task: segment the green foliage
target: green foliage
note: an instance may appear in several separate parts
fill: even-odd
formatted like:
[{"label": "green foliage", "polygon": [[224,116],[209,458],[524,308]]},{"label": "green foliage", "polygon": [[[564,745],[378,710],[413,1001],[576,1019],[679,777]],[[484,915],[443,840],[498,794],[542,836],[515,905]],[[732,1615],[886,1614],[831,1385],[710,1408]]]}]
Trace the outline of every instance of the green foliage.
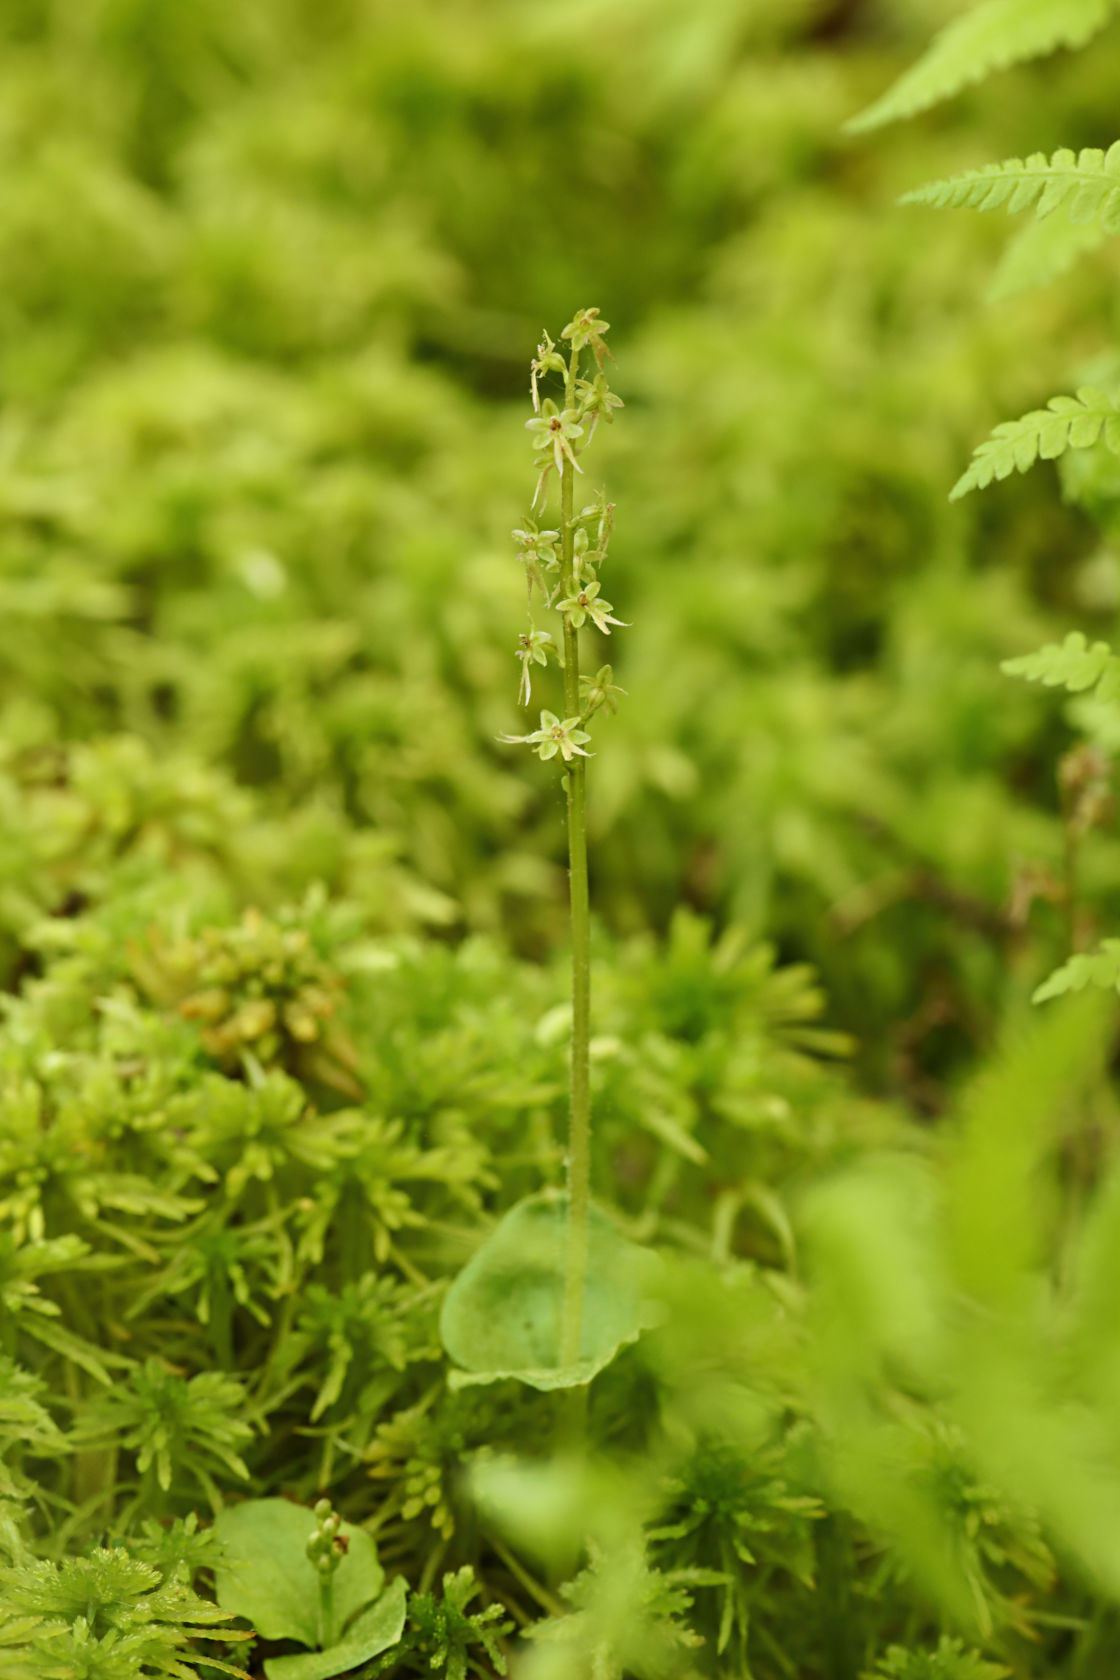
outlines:
[{"label": "green foliage", "polygon": [[91,1402],[75,1437],[84,1445],[114,1443],[135,1454],[136,1468],[142,1477],[152,1474],[162,1492],[170,1491],[174,1474],[183,1472],[200,1483],[216,1509],[222,1504],[214,1479],[215,1472],[247,1479],[249,1472],[236,1449],[254,1434],[251,1425],[239,1414],[245,1398],[239,1381],[206,1370],[188,1379],[167,1369],[157,1357],[152,1356]]},{"label": "green foliage", "polygon": [[247,1052],[263,1067],[276,1063],[328,1084],[348,1095],[361,1094],[353,1076],[355,1051],[331,1024],[338,1007],[342,983],[314,948],[310,928],[320,904],[310,899],[301,914],[282,913],[273,924],[247,909],[238,928],[204,929],[198,939],[134,953],[132,967],[144,991],[166,1007],[174,1005],[184,1018],[198,1023],[202,1045],[220,1067],[237,1068]]},{"label": "green foliage", "polygon": [[132,1680],[133,1676],[166,1675],[178,1680],[196,1680],[196,1670],[182,1659],[186,1653],[212,1670],[242,1674],[225,1661],[202,1656],[193,1649],[193,1638],[228,1638],[226,1613],[200,1597],[170,1572],[165,1578],[154,1566],[130,1557],[125,1548],[96,1548],[85,1557],[69,1558],[61,1565],[41,1560],[22,1560],[0,1570],[0,1640],[13,1677],[47,1680],[56,1675],[79,1680]]},{"label": "green foliage", "polygon": [[20,1550],[16,1523],[19,1507],[15,1502],[33,1494],[34,1484],[19,1471],[17,1461],[27,1449],[37,1457],[49,1457],[66,1450],[65,1438],[45,1404],[45,1384],[5,1356],[0,1362],[0,1501],[0,1541],[8,1554]]},{"label": "green foliage", "polygon": [[1038,220],[1062,211],[1072,226],[1086,226],[1098,221],[1105,236],[1120,229],[1120,141],[1105,152],[1098,148],[1084,148],[1078,153],[1062,147],[1049,159],[1040,152],[1026,159],[1015,158],[939,182],[932,183],[905,194],[901,202],[928,204],[938,208],[1006,209],[1011,215],[1033,206]]},{"label": "green foliage", "polygon": [[1083,632],[1071,631],[1061,644],[1051,644],[1032,654],[1004,661],[1001,668],[1009,674],[1040,682],[1048,687],[1062,687],[1074,694],[1096,689],[1098,698],[1105,700],[1116,698],[1120,665],[1109,646],[1102,642],[1088,644]]},{"label": "green foliage", "polygon": [[444,1347],[458,1368],[450,1378],[456,1386],[514,1378],[542,1391],[585,1385],[647,1327],[652,1301],[650,1282],[656,1258],[622,1239],[604,1214],[592,1207],[579,1360],[566,1366],[561,1355],[561,1327],[564,1300],[568,1214],[568,1197],[547,1192],[522,1200],[511,1209],[447,1291],[441,1311],[440,1332]]},{"label": "green foliage", "polygon": [[558,1680],[561,1674],[619,1680],[624,1673],[633,1672],[645,1680],[679,1671],[686,1654],[701,1642],[682,1620],[692,1605],[694,1588],[715,1585],[720,1577],[702,1569],[682,1569],[666,1574],[649,1565],[639,1546],[618,1546],[609,1556],[594,1548],[590,1565],[563,1592],[571,1607],[564,1615],[538,1623],[532,1633],[541,1642],[524,1667],[533,1680]]},{"label": "green foliage", "polygon": [[1002,1665],[986,1661],[976,1652],[967,1650],[959,1640],[943,1636],[934,1652],[909,1651],[893,1645],[868,1674],[868,1680],[917,1680],[1002,1680],[1011,1672]]},{"label": "green foliage", "polygon": [[[813,1591],[815,1558],[810,1524],[826,1514],[818,1498],[794,1491],[783,1474],[788,1448],[771,1444],[749,1457],[719,1440],[701,1440],[669,1481],[667,1506],[650,1536],[662,1556],[679,1567],[711,1572],[709,1588],[697,1592],[698,1602],[715,1601],[712,1616],[697,1615],[697,1625],[723,1661],[730,1651],[741,1670],[747,1670],[752,1624],[775,1623],[774,1607],[782,1577],[790,1577],[801,1592]],[[770,1639],[777,1632],[766,1625]]]},{"label": "green foliage", "polygon": [[[1052,1564],[1038,1534],[1040,1518],[1093,1569],[1108,1568],[1110,1492],[1118,1471],[1110,1425],[1089,1403],[1073,1426],[1072,1398],[1084,1390],[1071,1353],[1081,1335],[1052,1262],[1062,1231],[1043,1168],[1092,1088],[1101,1042],[1101,1012],[1066,1008],[1019,1034],[966,1097],[936,1185],[924,1174],[863,1170],[819,1193],[810,1210],[814,1271],[819,1280],[815,1352],[832,1475],[872,1526],[900,1547],[910,1569],[982,1635],[1022,1617],[1018,1574],[1038,1588],[1052,1578]],[[962,1317],[953,1300],[970,1303]]]},{"label": "green foliage", "polygon": [[[265,1499],[233,1504],[221,1512],[214,1527],[221,1547],[221,1561],[215,1576],[217,1600],[225,1610],[250,1620],[259,1636],[270,1640],[293,1639],[306,1646],[321,1647],[319,1574],[308,1554],[308,1543],[316,1528],[311,1511],[280,1499]],[[373,1542],[367,1533],[344,1526],[339,1530],[346,1548],[332,1577],[335,1618],[341,1628],[380,1595],[386,1581]]]},{"label": "green foliage", "polygon": [[997,302],[1030,288],[1049,284],[1070,270],[1081,256],[1094,251],[1110,237],[1111,233],[1103,220],[1076,222],[1052,217],[1028,222],[1007,247],[988,289],[988,300]]},{"label": "green foliage", "polygon": [[1040,1003],[1068,993],[1081,991],[1090,986],[1107,991],[1120,988],[1120,939],[1105,939],[1097,951],[1092,953],[1076,953],[1035,990],[1032,1001]]},{"label": "green foliage", "polygon": [[1015,421],[1003,422],[995,427],[990,438],[976,447],[971,465],[952,488],[951,499],[956,500],[972,490],[1009,477],[1013,471],[1026,472],[1040,459],[1052,461],[1070,449],[1089,449],[1101,439],[1113,453],[1120,453],[1120,409],[1114,396],[1092,386],[1082,386],[1075,396],[1052,396],[1046,410],[1034,410]]},{"label": "green foliage", "polygon": [[290,1639],[314,1649],[314,1653],[271,1657],[264,1663],[267,1680],[331,1680],[398,1644],[405,1622],[406,1586],[399,1576],[387,1590],[374,1543],[367,1533],[344,1526],[325,1500],[318,1503],[313,1514],[282,1499],[250,1500],[222,1511],[214,1527],[221,1550],[215,1577],[216,1596],[223,1609],[249,1620],[258,1636],[270,1640]]},{"label": "green foliage", "polygon": [[[1117,1665],[1116,1115],[1099,989],[1120,907],[1120,848],[1109,827],[1120,502],[1107,355],[1071,377],[1066,357],[1111,329],[1111,277],[1091,256],[1112,225],[1116,53],[1110,34],[1068,74],[1061,59],[857,158],[838,130],[874,81],[890,79],[950,7],[683,0],[198,1],[14,0],[1,14],[0,510],[0,1672],[17,1680],[362,1674],[848,1680],[860,1675],[1111,1676]],[[564,861],[553,774],[495,739],[524,729],[558,772],[591,750],[593,1176],[610,1247],[598,1286],[617,1295],[618,1233],[656,1255],[657,1323],[621,1338],[579,1399],[502,1381],[457,1387],[441,1338],[462,1279],[526,1198],[561,1194],[569,1026]],[[963,7],[875,116],[925,105],[1027,55],[1088,37],[1108,6]],[[1068,273],[1066,288],[980,314],[994,226],[962,217],[914,254],[914,223],[883,208],[916,179],[930,196],[1038,210],[997,270],[1002,291]],[[542,628],[524,628],[507,539],[530,458],[562,472],[592,433],[622,519],[591,483],[566,528],[581,588],[556,589],[566,521],[538,506],[514,536]],[[600,314],[568,320],[585,359],[573,419],[555,366],[538,368],[539,423],[523,433],[524,363],[541,330],[595,296],[625,377],[626,425],[613,425]],[[1060,459],[1061,504],[1036,474],[998,498],[944,500],[963,439],[1079,383],[977,457],[977,484],[1040,457]],[[305,1641],[231,1629],[235,1576],[299,1622]],[[567,630],[600,650],[570,707],[544,691]],[[1071,991],[1020,1032],[1031,987],[1059,964]],[[515,657],[548,719],[515,724]],[[1059,716],[999,666],[1065,692]],[[375,1560],[346,1608],[347,1564]],[[1028,160],[964,173],[978,156]]]},{"label": "green foliage", "polygon": [[911,190],[900,201],[943,208],[1006,209],[1010,215],[1034,206],[1035,222],[1024,229],[1005,254],[988,293],[994,302],[1030,287],[1045,284],[1065,273],[1080,256],[1098,248],[1120,228],[1120,146],[1117,142],[1107,152],[1085,146],[1079,153],[1062,147],[1048,159],[1042,152],[1025,159],[1015,158]]},{"label": "green foliage", "polygon": [[905,73],[889,90],[850,125],[858,132],[902,118],[912,116],[996,71],[1062,47],[1081,47],[1103,28],[1115,9],[1113,0],[984,0],[944,27],[922,59]]},{"label": "green foliage", "polygon": [[[879,61],[875,35],[847,61],[805,37],[807,13],[788,6],[755,18],[741,59],[726,56],[736,26],[724,7],[702,22],[659,0],[654,29],[627,3],[596,21],[626,74],[589,68],[568,13],[536,28],[526,7],[497,8],[488,25],[347,9],[337,32],[312,29],[303,7],[275,19],[259,6],[242,29],[213,11],[180,41],[151,16],[126,40],[155,42],[143,77],[110,27],[95,33],[95,123],[65,25],[37,19],[11,72],[14,168],[24,159],[32,227],[51,230],[52,264],[20,266],[9,340],[27,416],[8,469],[5,657],[16,773],[3,827],[20,841],[19,867],[4,866],[7,972],[17,972],[39,913],[104,891],[103,849],[132,878],[157,872],[177,779],[206,837],[172,836],[173,874],[216,883],[237,910],[298,903],[313,879],[369,908],[375,928],[507,928],[521,953],[553,947],[562,900],[553,810],[492,739],[516,725],[500,703],[503,638],[517,635],[517,599],[502,592],[496,546],[518,492],[518,427],[488,398],[514,396],[539,323],[581,291],[565,265],[582,261],[610,316],[652,336],[627,365],[629,429],[600,427],[595,440],[626,516],[609,558],[634,629],[616,633],[616,684],[645,697],[611,724],[611,765],[591,809],[604,917],[615,930],[663,929],[678,901],[739,919],[824,964],[842,1018],[866,995],[886,1064],[892,1023],[913,1013],[923,972],[948,960],[931,911],[912,926],[913,959],[891,964],[867,948],[875,931],[862,922],[841,963],[825,928],[832,903],[860,904],[860,883],[924,866],[951,890],[999,906],[996,853],[965,866],[942,839],[921,859],[904,824],[915,774],[935,801],[1030,737],[1024,712],[969,733],[987,698],[984,663],[1013,650],[1038,605],[1025,585],[984,606],[932,582],[956,529],[938,509],[938,460],[985,417],[991,365],[1011,348],[1004,322],[982,325],[946,431],[944,329],[977,286],[977,244],[914,282],[881,199],[908,166],[849,177],[834,132],[854,86]],[[123,209],[92,265],[39,157],[57,147],[86,160],[114,204],[145,208],[146,241]],[[356,250],[357,229],[402,284],[393,306],[369,317],[369,262],[341,266],[328,287],[307,249]],[[967,637],[975,655],[943,669],[935,707],[911,626]],[[527,210],[553,180],[558,147],[584,196],[572,224],[552,206],[547,230]],[[121,800],[120,858],[104,843],[99,812]],[[946,760],[930,720],[949,707],[960,750]],[[773,497],[769,486],[812,480],[814,498]],[[656,168],[668,195],[656,210],[642,187]],[[224,90],[208,80],[215,62],[242,66]],[[860,413],[840,437],[820,413]],[[896,657],[890,677],[870,665],[887,641]],[[722,697],[709,726],[697,727],[711,689]],[[492,250],[519,248],[518,279]],[[659,680],[672,629],[674,682]],[[865,809],[880,813],[888,833],[868,833]],[[1003,522],[1035,532],[1030,510]],[[90,771],[76,801],[73,763]]]},{"label": "green foliage", "polygon": [[[407,1623],[399,1650],[384,1660],[395,1673],[445,1676],[447,1680],[465,1680],[468,1675],[506,1674],[507,1666],[500,1639],[513,1628],[498,1603],[473,1611],[467,1608],[480,1589],[471,1568],[467,1566],[443,1576],[441,1594],[415,1593],[409,1601]],[[384,1664],[371,1672],[386,1672]]]}]

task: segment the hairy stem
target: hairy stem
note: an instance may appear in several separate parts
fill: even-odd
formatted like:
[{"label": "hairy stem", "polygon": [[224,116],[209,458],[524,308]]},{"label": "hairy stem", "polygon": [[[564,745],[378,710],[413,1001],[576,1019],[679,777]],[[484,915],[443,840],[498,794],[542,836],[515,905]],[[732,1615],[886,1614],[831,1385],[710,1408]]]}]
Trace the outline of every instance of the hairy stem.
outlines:
[{"label": "hairy stem", "polygon": [[[560,1363],[567,1365],[579,1362],[587,1261],[590,1182],[590,1100],[589,1067],[590,1012],[589,894],[587,861],[585,760],[576,755],[569,764],[566,775],[572,956],[572,1017],[569,1138],[567,1173],[569,1208]],[[561,475],[561,592],[565,597],[574,593],[573,464],[565,458]],[[565,716],[577,717],[580,711],[578,631],[565,616],[563,633]],[[567,380],[567,403],[573,403],[578,352],[572,351]]]}]

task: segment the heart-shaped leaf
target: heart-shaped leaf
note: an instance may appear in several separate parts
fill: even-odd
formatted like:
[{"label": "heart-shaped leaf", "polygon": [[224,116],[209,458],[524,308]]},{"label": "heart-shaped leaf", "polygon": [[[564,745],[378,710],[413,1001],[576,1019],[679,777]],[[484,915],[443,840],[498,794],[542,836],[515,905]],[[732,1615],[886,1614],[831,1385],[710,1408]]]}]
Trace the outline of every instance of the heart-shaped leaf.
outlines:
[{"label": "heart-shaped leaf", "polygon": [[[312,1511],[282,1499],[248,1500],[222,1510],[213,1524],[222,1546],[222,1557],[215,1569],[216,1596],[221,1607],[248,1620],[260,1636],[269,1639],[292,1639],[312,1648],[319,1643],[319,1576],[306,1554],[307,1543],[317,1523]],[[343,1525],[340,1532],[349,1545],[333,1576],[334,1625],[341,1628],[382,1593],[385,1575],[378,1560],[375,1543],[366,1532]]]},{"label": "heart-shaped leaf", "polygon": [[633,1341],[655,1321],[651,1284],[660,1267],[657,1257],[620,1237],[608,1219],[594,1208],[590,1212],[588,1264],[579,1361],[565,1366],[560,1363],[560,1339],[565,1281],[568,1196],[550,1191],[525,1198],[507,1213],[486,1242],[451,1285],[443,1305],[439,1328],[445,1349],[461,1369],[451,1373],[452,1387],[514,1378],[543,1391],[586,1384],[613,1359],[621,1346]]},{"label": "heart-shaped leaf", "polygon": [[332,1680],[393,1646],[400,1640],[405,1624],[407,1588],[403,1577],[398,1576],[379,1599],[360,1613],[341,1641],[322,1651],[273,1658],[265,1661],[264,1670],[267,1680]]}]

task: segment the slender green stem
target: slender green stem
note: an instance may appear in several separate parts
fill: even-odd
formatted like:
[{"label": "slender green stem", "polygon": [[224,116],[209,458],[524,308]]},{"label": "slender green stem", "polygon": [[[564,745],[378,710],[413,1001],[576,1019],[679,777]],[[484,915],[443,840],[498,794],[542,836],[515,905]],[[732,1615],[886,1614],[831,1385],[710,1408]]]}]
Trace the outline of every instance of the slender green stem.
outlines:
[{"label": "slender green stem", "polygon": [[[587,1270],[590,1181],[590,1092],[589,1069],[590,1012],[590,923],[587,857],[585,760],[577,756],[570,761],[565,779],[567,802],[572,958],[572,1025],[570,1075],[570,1106],[567,1178],[569,1209],[561,1351],[561,1364],[578,1363],[581,1348],[584,1294]],[[574,592],[573,464],[565,458],[561,475],[561,541],[560,564],[561,593],[566,597]],[[566,616],[563,629],[565,716],[576,717],[580,712],[578,631]],[[573,402],[578,353],[572,351],[567,380],[567,403]]]},{"label": "slender green stem", "polygon": [[319,1641],[321,1649],[329,1649],[335,1642],[334,1626],[333,1571],[326,1573],[321,1573],[319,1577]]},{"label": "slender green stem", "polygon": [[1067,818],[1064,831],[1064,903],[1067,944],[1069,955],[1074,955],[1079,950],[1078,907],[1079,881],[1079,838],[1075,832],[1072,816]]},{"label": "slender green stem", "polygon": [[534,1578],[497,1536],[488,1534],[487,1541],[512,1575],[522,1587],[549,1616],[560,1616],[566,1613],[565,1603]]},{"label": "slender green stem", "polygon": [[852,1605],[853,1556],[850,1518],[845,1512],[838,1511],[825,1519],[818,1528],[818,1571],[819,1623],[821,1639],[820,1655],[822,1670],[829,1680],[853,1680],[859,1666],[857,1654],[857,1634]]}]

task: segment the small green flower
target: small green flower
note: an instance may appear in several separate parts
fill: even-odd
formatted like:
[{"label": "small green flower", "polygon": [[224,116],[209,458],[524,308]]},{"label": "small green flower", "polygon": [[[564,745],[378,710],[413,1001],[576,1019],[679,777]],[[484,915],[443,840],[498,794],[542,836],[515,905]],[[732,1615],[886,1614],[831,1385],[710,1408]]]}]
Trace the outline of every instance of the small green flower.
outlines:
[{"label": "small green flower", "polygon": [[539,530],[532,519],[527,519],[525,528],[513,529],[512,534],[519,547],[518,558],[523,561],[532,560],[554,570],[558,564],[556,548],[560,538],[560,532],[552,530]]},{"label": "small green flower", "polygon": [[554,371],[565,375],[567,371],[563,357],[555,348],[549,334],[545,331],[541,342],[538,346],[537,355],[531,362],[531,394],[534,411],[539,412],[540,406],[538,387],[538,380],[545,372]]},{"label": "small green flower", "polygon": [[525,527],[516,529],[511,533],[519,546],[518,556],[525,568],[528,597],[531,606],[533,586],[537,586],[546,597],[549,592],[544,579],[544,570],[557,570],[559,565],[559,558],[556,547],[559,541],[559,532],[550,530],[540,531],[532,519],[527,517]]},{"label": "small green flower", "polygon": [[597,366],[601,369],[604,356],[613,357],[607,346],[602,341],[602,335],[609,330],[610,324],[599,319],[600,312],[598,308],[590,307],[576,312],[573,318],[564,328],[561,336],[570,342],[574,351],[578,352],[589,345],[594,355]]},{"label": "small green flower", "polygon": [[598,549],[591,548],[587,531],[581,526],[575,530],[573,540],[573,576],[575,581],[580,582],[587,575],[594,576],[593,568],[599,564],[603,557]]},{"label": "small green flower", "polygon": [[519,696],[520,704],[527,705],[531,699],[530,663],[535,663],[543,667],[547,665],[548,650],[554,640],[549,632],[532,629],[519,634],[519,646],[515,654],[522,662],[522,672]]},{"label": "small green flower", "polygon": [[591,416],[591,423],[588,435],[588,443],[592,439],[596,426],[601,418],[609,424],[613,422],[613,410],[624,406],[622,399],[612,392],[603,373],[598,373],[593,381],[579,380],[577,386],[580,397],[580,413],[582,417]]},{"label": "small green flower", "polygon": [[589,716],[594,712],[602,708],[613,714],[617,711],[616,695],[625,695],[626,691],[613,683],[613,671],[611,665],[603,665],[593,677],[586,675],[580,677],[580,687],[585,707],[585,715]]},{"label": "small green flower", "polygon": [[597,523],[596,544],[599,551],[605,554],[614,525],[615,503],[607,501],[605,490],[600,490],[597,495],[595,501],[582,508],[576,519],[581,522],[589,522],[593,520]]},{"label": "small green flower", "polygon": [[581,587],[572,595],[558,602],[558,608],[569,620],[576,629],[580,628],[589,618],[603,634],[610,634],[609,625],[629,627],[627,623],[612,616],[612,604],[608,601],[598,599],[600,588],[599,582],[589,582]]},{"label": "small green flower", "polygon": [[551,759],[559,752],[565,762],[570,762],[574,755],[589,757],[583,746],[591,737],[587,732],[579,728],[580,720],[578,716],[560,720],[549,711],[541,711],[541,728],[526,737],[529,743],[536,745],[539,757],[543,760]]},{"label": "small green flower", "polygon": [[586,757],[594,756],[585,751],[583,744],[592,737],[579,727],[581,719],[577,716],[561,720],[554,714],[548,711],[541,711],[541,728],[529,734],[520,736],[505,734],[498,737],[499,741],[509,744],[525,743],[534,745],[540,758],[548,761],[559,753],[566,763],[575,755]]},{"label": "small green flower", "polygon": [[534,433],[534,447],[540,455],[551,450],[556,471],[562,470],[564,459],[568,460],[577,471],[581,471],[571,445],[571,439],[583,436],[583,428],[576,410],[567,408],[560,412],[552,399],[546,399],[539,414],[525,423],[527,429]]}]

